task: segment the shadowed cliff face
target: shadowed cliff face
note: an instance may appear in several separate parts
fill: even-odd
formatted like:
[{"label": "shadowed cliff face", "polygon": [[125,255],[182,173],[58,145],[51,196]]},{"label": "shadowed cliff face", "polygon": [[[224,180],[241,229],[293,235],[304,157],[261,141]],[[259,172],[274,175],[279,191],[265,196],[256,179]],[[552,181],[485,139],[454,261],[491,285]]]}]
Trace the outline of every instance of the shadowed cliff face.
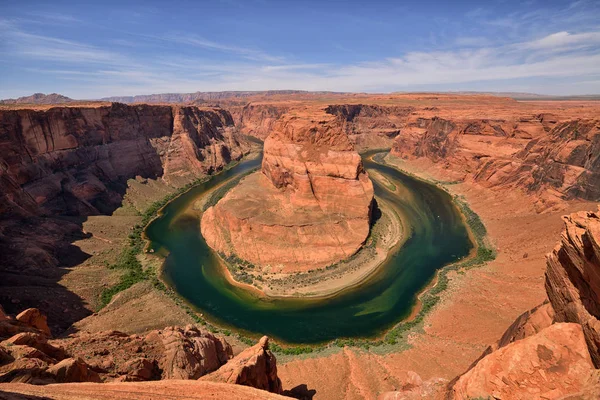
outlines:
[{"label": "shadowed cliff face", "polygon": [[221,168],[233,159],[240,158],[244,150],[233,134],[233,121],[229,113],[220,109],[202,109],[195,107],[181,107],[113,104],[109,107],[83,108],[56,107],[45,111],[21,110],[0,112],[0,183],[6,206],[0,211],[27,211],[55,215],[84,215],[107,214],[119,206],[128,179],[138,176],[155,179],[162,176],[165,181],[191,181],[200,174],[209,173]]},{"label": "shadowed cliff face", "polygon": [[130,179],[157,179],[172,188],[180,187],[204,175],[219,170],[248,151],[247,145],[238,135],[229,112],[218,108],[202,108],[190,106],[161,106],[139,105],[131,106],[115,103],[109,106],[87,107],[56,107],[41,111],[25,109],[0,110],[0,288],[0,301],[12,314],[30,306],[39,307],[63,328],[90,313],[83,306],[77,307],[78,312],[62,313],[61,308],[48,306],[54,301],[80,306],[81,300],[56,283],[66,271],[63,267],[71,267],[79,264],[90,256],[70,243],[88,236],[81,228],[86,216],[110,214],[121,205]]}]

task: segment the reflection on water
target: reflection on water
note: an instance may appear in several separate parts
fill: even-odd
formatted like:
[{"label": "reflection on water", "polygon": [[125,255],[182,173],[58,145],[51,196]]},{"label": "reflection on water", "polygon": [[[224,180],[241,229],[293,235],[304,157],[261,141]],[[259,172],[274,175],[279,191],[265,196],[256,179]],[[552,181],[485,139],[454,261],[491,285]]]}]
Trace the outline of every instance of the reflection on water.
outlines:
[{"label": "reflection on water", "polygon": [[410,238],[386,262],[380,272],[364,284],[329,299],[269,299],[259,298],[240,288],[230,285],[220,272],[215,256],[206,244],[200,233],[200,215],[189,212],[191,204],[206,191],[260,165],[260,159],[245,162],[192,189],[169,204],[164,210],[164,214],[147,228],[146,233],[154,249],[169,251],[165,261],[164,278],[183,297],[218,323],[259,335],[266,334],[290,343],[318,343],[341,337],[367,337],[376,335],[410,314],[416,295],[433,277],[437,269],[467,255],[472,247],[467,230],[457,209],[453,204],[450,195],[434,186],[401,173],[395,169],[370,161],[368,153],[363,160],[367,170],[376,170],[397,188],[393,193],[374,180],[375,194],[393,205],[410,226]]}]

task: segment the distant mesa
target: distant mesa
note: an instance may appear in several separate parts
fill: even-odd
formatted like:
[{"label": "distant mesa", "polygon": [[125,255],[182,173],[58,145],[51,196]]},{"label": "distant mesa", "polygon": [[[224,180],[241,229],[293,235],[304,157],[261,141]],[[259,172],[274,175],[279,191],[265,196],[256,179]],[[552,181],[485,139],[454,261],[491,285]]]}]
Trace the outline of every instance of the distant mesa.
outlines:
[{"label": "distant mesa", "polygon": [[264,145],[264,155],[261,171],[247,177],[214,206],[204,213],[201,223],[201,230],[209,246],[228,257],[233,255],[262,268],[287,273],[306,271],[323,267],[352,256],[361,248],[369,233],[373,195],[373,186],[362,164],[361,158],[350,142],[338,118],[321,110],[302,110],[286,114],[277,121]]},{"label": "distant mesa", "polygon": [[30,96],[20,97],[16,99],[10,99],[0,100],[0,104],[45,104],[43,105],[52,104],[60,104],[67,103],[75,101],[75,100],[57,93],[46,94],[42,93],[36,93]]}]

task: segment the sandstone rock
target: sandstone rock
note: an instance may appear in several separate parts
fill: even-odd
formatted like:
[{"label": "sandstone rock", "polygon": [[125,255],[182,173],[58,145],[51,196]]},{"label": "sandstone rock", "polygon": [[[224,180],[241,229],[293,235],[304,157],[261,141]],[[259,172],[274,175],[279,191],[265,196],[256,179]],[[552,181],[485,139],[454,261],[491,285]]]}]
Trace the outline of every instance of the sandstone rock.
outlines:
[{"label": "sandstone rock", "polygon": [[56,347],[48,343],[46,336],[39,333],[29,332],[21,332],[6,340],[1,342],[4,346],[11,345],[19,345],[28,346],[37,349],[48,356],[56,360],[61,360],[66,357],[66,353],[62,348]]},{"label": "sandstone rock", "polygon": [[36,308],[30,308],[25,310],[16,316],[16,320],[20,321],[28,325],[37,329],[47,336],[51,336],[51,333],[47,323],[47,318]]},{"label": "sandstone rock", "polygon": [[121,368],[120,373],[126,376],[125,381],[143,381],[160,379],[160,372],[156,363],[157,362],[144,358],[135,358],[125,363]]},{"label": "sandstone rock", "polygon": [[97,373],[91,371],[88,365],[81,359],[69,358],[49,367],[46,372],[54,377],[56,381],[60,383],[73,382],[101,382],[101,380]]},{"label": "sandstone rock", "polygon": [[8,320],[9,318],[4,311],[4,310],[0,304],[0,322]]},{"label": "sandstone rock", "polygon": [[154,331],[146,337],[145,341],[161,348],[162,356],[157,360],[162,372],[162,379],[197,379],[206,374],[216,370],[234,355],[230,346],[224,341],[207,332],[203,332],[192,326],[188,326],[183,329],[178,327],[170,327],[160,331]]},{"label": "sandstone rock", "polygon": [[596,367],[600,367],[600,216],[600,212],[580,212],[564,217],[565,229],[562,234],[560,243],[547,258],[546,284],[546,290],[551,303],[556,313],[555,320],[559,322],[573,322],[581,324],[590,353]]},{"label": "sandstone rock", "polygon": [[483,397],[502,398],[555,399],[581,391],[589,382],[590,376],[595,372],[580,325],[569,323],[556,323],[534,335],[510,344],[484,357],[471,369],[459,378],[450,390],[449,399],[463,399]]},{"label": "sandstone rock", "polygon": [[507,330],[498,342],[497,347],[501,348],[509,344],[514,342],[536,334],[554,323],[554,316],[555,314],[551,304],[545,301],[545,303],[520,315]]},{"label": "sandstone rock", "polygon": [[353,255],[363,244],[368,235],[373,197],[373,186],[362,166],[361,158],[353,149],[337,118],[319,111],[306,114],[287,114],[278,120],[264,146],[264,154],[261,172],[248,176],[213,207],[209,208],[202,217],[201,230],[209,246],[227,256],[234,255],[255,265],[262,267],[270,266],[280,268],[284,272],[293,272],[323,267]]},{"label": "sandstone rock", "polygon": [[145,382],[106,383],[101,384],[93,383],[65,383],[40,386],[13,383],[7,384],[0,384],[0,390],[3,400],[15,400],[48,398],[64,400],[97,399],[110,400],[162,400],[175,397],[186,399],[196,399],[200,400],[213,399],[242,400],[290,400],[286,397],[245,386],[190,380],[169,380],[171,381]]},{"label": "sandstone rock", "polygon": [[245,350],[216,371],[202,378],[202,380],[235,384],[250,386],[278,394],[282,393],[282,387],[281,382],[277,375],[276,359],[269,349],[268,344],[268,337],[263,336],[257,344]]}]

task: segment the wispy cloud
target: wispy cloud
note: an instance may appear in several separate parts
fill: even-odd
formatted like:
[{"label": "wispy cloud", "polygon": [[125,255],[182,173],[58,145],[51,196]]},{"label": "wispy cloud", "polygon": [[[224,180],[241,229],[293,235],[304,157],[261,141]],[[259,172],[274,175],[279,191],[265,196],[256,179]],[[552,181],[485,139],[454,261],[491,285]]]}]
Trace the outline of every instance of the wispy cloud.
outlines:
[{"label": "wispy cloud", "polygon": [[284,57],[270,55],[263,51],[248,47],[243,47],[216,42],[194,35],[171,35],[162,37],[162,39],[183,44],[199,47],[206,49],[219,51],[234,54],[250,60],[272,62],[280,62],[284,61]]}]

